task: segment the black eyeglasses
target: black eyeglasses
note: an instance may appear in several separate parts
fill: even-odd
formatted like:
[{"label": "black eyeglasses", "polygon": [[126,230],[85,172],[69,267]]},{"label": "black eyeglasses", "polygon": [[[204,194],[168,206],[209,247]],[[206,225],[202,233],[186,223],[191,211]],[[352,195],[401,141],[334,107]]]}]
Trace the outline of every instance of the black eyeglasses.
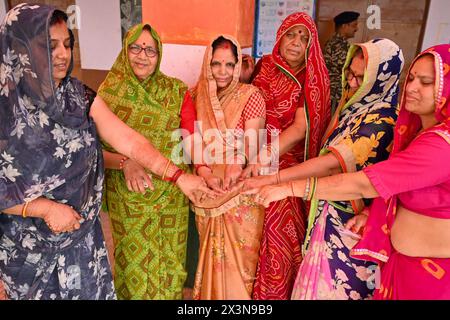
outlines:
[{"label": "black eyeglasses", "polygon": [[356,78],[357,83],[358,87],[359,85],[360,87],[363,82],[364,78],[363,74],[362,76],[356,76],[353,71],[349,68],[347,68],[344,73],[347,80],[350,81],[354,78]]},{"label": "black eyeglasses", "polygon": [[151,47],[140,47],[142,46],[135,44],[133,44],[129,46],[129,51],[134,54],[137,55],[138,55],[143,51],[144,51],[146,56],[152,58],[158,55],[158,51]]}]

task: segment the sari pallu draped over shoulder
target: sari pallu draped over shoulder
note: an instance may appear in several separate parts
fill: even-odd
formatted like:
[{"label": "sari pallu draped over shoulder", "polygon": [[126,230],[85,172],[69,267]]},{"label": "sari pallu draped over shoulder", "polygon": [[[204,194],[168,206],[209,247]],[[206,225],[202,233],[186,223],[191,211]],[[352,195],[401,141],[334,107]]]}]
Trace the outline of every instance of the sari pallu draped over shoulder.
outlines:
[{"label": "sari pallu draped over shoulder", "polygon": [[[194,288],[194,299],[222,300],[227,299],[251,299],[259,251],[260,239],[264,217],[264,209],[254,203],[249,196],[238,194],[222,204],[223,200],[217,199],[215,208],[207,209],[195,207],[197,227],[200,239],[200,252]],[[206,147],[217,142],[209,139],[206,130],[216,130],[216,138],[220,139],[224,152],[223,158],[215,157],[220,162],[210,164],[213,173],[223,179],[227,159],[226,149],[231,150],[232,159],[236,152],[240,152],[237,145],[228,140],[226,133],[231,130],[237,139],[243,134],[235,129],[247,107],[251,108],[249,101],[254,94],[259,94],[258,89],[251,85],[239,83],[242,61],[241,49],[239,43],[231,36],[223,35],[224,38],[230,41],[236,46],[238,54],[238,60],[234,68],[233,78],[228,87],[218,92],[217,86],[211,70],[211,63],[213,55],[212,45],[206,49],[201,76],[193,94],[198,118],[202,127],[203,142]]]},{"label": "sari pallu draped over shoulder", "polygon": [[[307,127],[305,139],[298,144],[285,154],[280,157],[279,162],[280,170],[293,166],[303,161],[317,156],[320,149],[320,143],[330,119],[330,83],[328,73],[321,50],[316,26],[311,17],[304,13],[293,13],[284,20],[277,33],[276,42],[271,55],[264,56],[256,67],[261,67],[253,82],[262,92],[266,103],[267,112],[266,125],[269,143],[275,134],[286,129],[293,123],[296,111],[303,107]],[[288,198],[273,203],[267,208],[254,293],[254,299],[290,299],[293,284],[302,258],[301,253],[301,247],[305,235],[306,211],[303,201],[298,198]],[[309,41],[306,51],[305,67],[299,73],[295,74],[281,55],[279,51],[281,38],[292,28],[300,25],[306,27],[310,34]]]},{"label": "sari pallu draped over shoulder", "polygon": [[68,74],[56,89],[52,75],[52,59],[49,32],[49,21],[55,9],[51,6],[22,4],[10,10],[0,28],[0,70],[0,211],[41,197],[72,206],[83,218],[80,229],[74,232],[57,235],[50,230],[43,219],[22,217],[5,214],[0,215],[0,274],[10,299],[115,299],[115,292],[99,219],[103,186],[103,160],[94,122],[88,115],[94,93],[76,79],[70,77],[71,65]]},{"label": "sari pallu draped over shoulder", "polygon": [[[349,99],[345,75],[343,70],[343,97],[325,135],[321,156],[331,152],[338,159],[342,173],[357,172],[368,166],[386,159],[392,146],[394,126],[397,117],[399,89],[398,85],[404,62],[402,51],[395,43],[387,39],[376,39],[365,43],[352,45],[349,50],[344,68],[348,68],[357,50],[362,49],[366,63],[363,82],[358,90]],[[297,276],[292,299],[370,299],[374,290],[367,285],[374,264],[350,258],[350,249],[356,244],[356,240],[341,233],[347,221],[362,210],[364,203],[362,199],[355,201],[311,201],[308,230],[304,246],[304,257]]]},{"label": "sari pallu draped over shoulder", "polygon": [[[112,223],[115,249],[115,283],[119,299],[181,299],[183,286],[187,274],[185,270],[187,229],[188,224],[189,202],[179,188],[167,181],[162,181],[158,176],[152,176],[155,190],[142,194],[128,191],[124,174],[121,170],[106,170],[106,202]],[[162,43],[155,29],[149,26],[151,35],[157,44],[159,54],[155,71],[142,82],[137,79],[130,65],[128,55],[128,47],[139,38],[146,24],[139,24],[129,30],[124,40],[122,50],[99,90],[99,95],[122,121],[145,137],[167,158],[176,161],[172,157],[180,139],[173,139],[174,132],[179,129],[181,120],[180,113],[188,87],[180,80],[166,76],[159,69],[162,57]],[[182,163],[178,167],[188,172],[188,166]],[[109,145],[103,144],[106,150],[115,152]]]},{"label": "sari pallu draped over shoulder", "polygon": [[[381,268],[381,280],[374,295],[374,299],[450,299],[450,258],[432,258],[410,257],[397,252],[392,246],[390,238],[390,231],[394,223],[400,195],[395,194],[388,198],[381,195],[373,202],[362,239],[353,249],[351,253],[355,258],[376,262]],[[420,133],[422,126],[419,116],[405,109],[406,82],[401,102],[398,120],[395,127],[393,150],[389,159],[395,159],[397,155],[414,143],[435,134],[443,139],[446,149],[431,155],[438,158],[449,154],[450,142],[450,118],[449,114],[450,88],[450,45],[439,45],[430,48],[421,53],[412,63],[408,75],[415,62],[422,57],[429,54],[434,57],[435,79],[435,114],[438,124]],[[449,197],[450,195],[439,194],[443,191],[430,190],[428,195],[431,208],[437,201],[436,197]],[[374,182],[373,174],[377,171],[373,166],[373,172],[365,171],[371,181]],[[401,188],[402,181],[396,181],[396,188]],[[439,217],[443,219],[450,219],[448,215]],[[433,216],[428,211],[422,214]],[[426,211],[426,204],[422,209]]]}]

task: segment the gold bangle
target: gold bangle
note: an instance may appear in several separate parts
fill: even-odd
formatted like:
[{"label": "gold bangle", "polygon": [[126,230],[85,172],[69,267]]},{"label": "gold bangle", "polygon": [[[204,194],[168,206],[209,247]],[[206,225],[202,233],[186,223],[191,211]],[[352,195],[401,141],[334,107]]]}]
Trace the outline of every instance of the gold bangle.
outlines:
[{"label": "gold bangle", "polygon": [[293,185],[293,181],[290,182],[290,183],[292,195],[292,197],[296,197],[295,196]]},{"label": "gold bangle", "polygon": [[277,180],[277,184],[280,184],[281,183],[280,172],[278,171],[276,175]]},{"label": "gold bangle", "polygon": [[25,218],[27,217],[26,211],[28,206],[30,202],[25,202],[25,203],[22,209],[22,217]]},{"label": "gold bangle", "polygon": [[161,180],[164,180],[169,168],[171,161],[170,159],[169,159],[166,165],[165,169],[161,178]]},{"label": "gold bangle", "polygon": [[312,185],[310,194],[309,199],[309,201],[313,200],[313,199],[315,196],[316,191],[317,187],[318,179],[317,177],[310,178],[312,179]]}]

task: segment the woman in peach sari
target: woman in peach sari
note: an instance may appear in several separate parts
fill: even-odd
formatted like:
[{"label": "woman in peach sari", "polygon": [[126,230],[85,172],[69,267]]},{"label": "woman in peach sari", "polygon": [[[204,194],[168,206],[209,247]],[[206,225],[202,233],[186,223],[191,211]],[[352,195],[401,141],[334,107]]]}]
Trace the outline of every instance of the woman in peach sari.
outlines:
[{"label": "woman in peach sari", "polygon": [[[200,253],[194,288],[194,299],[251,299],[256,268],[259,255],[259,247],[264,218],[264,209],[252,201],[250,197],[238,194],[238,179],[249,157],[250,147],[249,141],[244,139],[243,132],[250,133],[265,128],[265,103],[258,89],[251,85],[239,83],[242,60],[241,50],[237,41],[229,36],[218,36],[206,50],[201,76],[193,93],[198,119],[201,125],[202,140],[205,147],[203,154],[209,152],[196,167],[197,174],[203,177],[210,188],[223,194],[221,198],[203,205],[203,208],[195,207],[196,219],[200,240]],[[257,140],[252,147],[258,144]]]}]

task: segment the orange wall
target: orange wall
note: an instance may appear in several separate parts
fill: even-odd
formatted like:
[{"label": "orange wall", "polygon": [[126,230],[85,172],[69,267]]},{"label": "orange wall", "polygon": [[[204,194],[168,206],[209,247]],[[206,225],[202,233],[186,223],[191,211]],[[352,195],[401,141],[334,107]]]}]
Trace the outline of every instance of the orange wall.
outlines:
[{"label": "orange wall", "polygon": [[164,43],[199,45],[208,45],[211,38],[220,33],[225,33],[235,36],[243,47],[247,47],[252,46],[254,22],[255,0],[198,0],[142,0],[143,21],[149,23],[158,31]]}]

